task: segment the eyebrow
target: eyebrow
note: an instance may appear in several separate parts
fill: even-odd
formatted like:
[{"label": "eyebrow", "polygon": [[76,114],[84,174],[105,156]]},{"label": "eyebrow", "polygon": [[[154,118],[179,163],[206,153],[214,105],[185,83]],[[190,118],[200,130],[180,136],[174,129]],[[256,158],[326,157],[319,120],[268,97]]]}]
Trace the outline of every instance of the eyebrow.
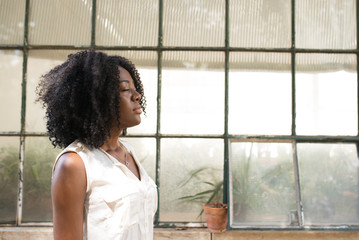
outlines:
[{"label": "eyebrow", "polygon": [[128,80],[119,80],[119,82],[131,82]]}]

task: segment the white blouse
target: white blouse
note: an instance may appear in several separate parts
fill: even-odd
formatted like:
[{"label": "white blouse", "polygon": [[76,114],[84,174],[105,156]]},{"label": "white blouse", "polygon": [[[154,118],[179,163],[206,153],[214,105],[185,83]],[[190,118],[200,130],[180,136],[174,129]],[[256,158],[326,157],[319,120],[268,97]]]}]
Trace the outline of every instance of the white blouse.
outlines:
[{"label": "white blouse", "polygon": [[157,209],[157,188],[154,182],[148,175],[138,160],[132,148],[128,143],[121,140],[121,143],[125,146],[136,162],[138,166],[140,175],[140,180],[124,165],[100,148],[95,148],[91,149],[78,141],[75,141],[62,151],[57,158],[54,166],[61,155],[67,152],[76,152],[83,160],[86,172],[87,182],[87,187],[84,207],[83,226],[83,239],[89,240],[102,239],[110,240],[114,239],[119,240],[153,240],[153,221],[155,213]]}]

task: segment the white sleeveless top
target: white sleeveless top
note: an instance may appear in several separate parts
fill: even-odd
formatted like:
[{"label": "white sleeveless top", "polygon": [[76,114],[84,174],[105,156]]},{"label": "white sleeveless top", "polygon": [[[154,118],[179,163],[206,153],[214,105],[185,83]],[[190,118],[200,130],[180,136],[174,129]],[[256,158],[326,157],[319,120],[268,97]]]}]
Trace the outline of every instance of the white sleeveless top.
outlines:
[{"label": "white sleeveless top", "polygon": [[102,149],[91,149],[78,141],[73,142],[58,155],[54,165],[55,166],[60,156],[67,152],[75,152],[80,156],[84,163],[87,180],[87,186],[84,206],[83,227],[83,239],[90,240],[104,239],[109,240],[153,240],[153,221],[155,213],[157,209],[157,188],[154,182],[148,175],[136,157],[132,148],[128,143],[121,140],[121,142],[133,157],[138,166],[140,175],[140,180],[123,164],[118,161]]}]

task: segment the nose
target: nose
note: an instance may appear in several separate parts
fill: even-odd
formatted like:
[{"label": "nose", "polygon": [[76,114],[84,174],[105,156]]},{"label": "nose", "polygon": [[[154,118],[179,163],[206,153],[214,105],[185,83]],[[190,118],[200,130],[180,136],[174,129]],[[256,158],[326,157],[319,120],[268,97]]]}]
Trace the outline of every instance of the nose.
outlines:
[{"label": "nose", "polygon": [[135,89],[132,96],[132,101],[137,102],[139,102],[141,100],[141,96]]}]

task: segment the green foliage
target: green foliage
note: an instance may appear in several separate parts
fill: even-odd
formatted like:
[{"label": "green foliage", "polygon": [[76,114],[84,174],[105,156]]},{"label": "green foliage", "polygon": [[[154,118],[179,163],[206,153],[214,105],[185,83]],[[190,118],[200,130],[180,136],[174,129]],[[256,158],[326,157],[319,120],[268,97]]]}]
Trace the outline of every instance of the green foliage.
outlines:
[{"label": "green foliage", "polygon": [[[160,221],[201,222],[205,221],[203,217],[197,218],[198,213],[200,213],[204,202],[198,199],[194,202],[186,200],[180,200],[180,198],[209,190],[213,187],[208,183],[214,184],[218,181],[223,181],[223,160],[223,151],[221,147],[221,142],[216,140],[190,139],[166,139],[161,146],[161,169],[160,204],[161,212]],[[207,169],[200,172],[202,167]],[[218,196],[219,200],[222,201],[222,197]],[[200,171],[195,175],[196,169]]]},{"label": "green foliage", "polygon": [[[7,192],[7,193],[12,190],[14,185],[18,186],[17,185],[19,160],[18,162],[18,150],[14,148],[2,148],[0,151],[0,182],[1,180],[0,192]],[[4,197],[4,195],[1,196]]]},{"label": "green foliage", "polygon": [[[262,216],[266,216],[269,221],[278,221],[276,219],[286,219],[289,210],[296,209],[296,203],[294,183],[294,176],[293,163],[291,156],[287,150],[287,145],[271,145],[264,143],[250,143],[247,153],[243,149],[236,154],[232,162],[233,209],[233,215],[236,220],[240,222],[248,222],[247,218],[250,214],[252,219],[256,219],[261,222]],[[271,157],[270,147],[275,147],[277,154],[275,157]]]},{"label": "green foliage", "polygon": [[[51,202],[51,186],[52,166],[56,156],[60,150],[54,150],[46,138],[28,138],[26,144],[23,176],[23,221],[38,221],[42,222],[47,221],[51,221],[52,217]],[[7,147],[0,150],[0,213],[1,217],[0,222],[5,222],[14,221],[16,213],[17,196],[19,180],[19,150],[14,147]]]},{"label": "green foliage", "polygon": [[[189,171],[186,176],[190,176],[183,181],[180,187],[188,186],[190,183],[196,186],[196,188],[201,189],[200,191],[194,194],[181,197],[177,200],[188,202],[195,203],[201,206],[205,204],[217,201],[217,202],[221,202],[223,199],[223,179],[217,179],[215,172],[219,171],[219,169],[203,167]],[[201,211],[198,216],[199,218],[203,213],[203,208],[201,208]]]},{"label": "green foliage", "polygon": [[9,223],[15,221],[16,211],[17,198],[18,180],[19,156],[18,149],[11,147],[7,148],[1,148],[0,151],[0,212],[0,223]]},{"label": "green foliage", "polygon": [[358,182],[359,162],[357,157],[356,146],[353,144],[310,144],[302,145],[298,152],[299,158],[301,183],[303,204],[306,220],[313,222],[330,223],[348,223],[357,222],[359,218],[358,203],[359,198],[358,189]]},{"label": "green foliage", "polygon": [[[241,157],[245,160],[237,161],[232,164],[232,182],[233,190],[232,188],[233,194],[233,204],[234,208],[233,210],[234,216],[240,215],[241,216],[245,216],[249,208],[252,208],[256,203],[257,196],[254,194],[258,188],[259,184],[257,181],[250,181],[249,177],[249,173],[251,165],[251,154],[247,158],[244,156]],[[252,153],[252,144],[250,152]]]},{"label": "green foliage", "polygon": [[50,151],[44,151],[44,149],[34,148],[30,148],[26,153],[26,158],[24,164],[24,187],[25,192],[28,196],[32,196],[33,198],[46,197],[50,197],[51,193],[51,186],[52,166],[55,158],[55,154]]},{"label": "green foliage", "polygon": [[[231,165],[231,183],[233,214],[234,218],[240,221],[245,221],[249,213],[258,217],[262,215],[280,214],[286,218],[287,209],[296,209],[294,184],[293,163],[290,159],[287,152],[279,152],[286,150],[284,146],[282,150],[280,145],[276,146],[279,153],[275,159],[270,158],[266,159],[262,158],[263,149],[256,147],[255,151],[253,145],[256,143],[250,143],[246,152],[243,148],[239,148],[237,152],[232,154]],[[179,198],[179,200],[195,203],[201,205],[217,201],[221,201],[223,197],[223,179],[214,179],[213,168],[201,167],[188,172],[188,178],[184,179],[180,187],[191,188],[188,186],[196,186],[197,192]],[[265,149],[268,146],[262,145]],[[201,210],[199,217],[203,212]]]},{"label": "green foliage", "polygon": [[26,147],[24,166],[24,180],[23,217],[25,221],[52,221],[51,193],[51,187],[52,167],[55,159],[60,150],[52,147],[47,139],[43,138],[37,138],[35,139],[30,139],[33,141],[28,141]]}]

